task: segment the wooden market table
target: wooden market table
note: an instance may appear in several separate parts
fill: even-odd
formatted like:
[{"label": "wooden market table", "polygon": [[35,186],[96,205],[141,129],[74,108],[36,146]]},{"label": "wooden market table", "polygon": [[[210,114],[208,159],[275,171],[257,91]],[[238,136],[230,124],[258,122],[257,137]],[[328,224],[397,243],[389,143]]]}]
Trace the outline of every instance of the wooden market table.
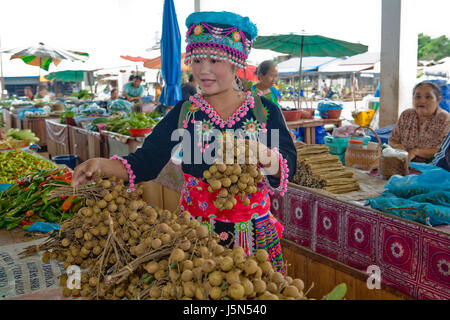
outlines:
[{"label": "wooden market table", "polygon": [[[271,211],[284,227],[282,243],[285,260],[292,262],[293,275],[316,285],[311,291],[314,296],[320,296],[329,292],[330,287],[341,282],[351,283],[348,293],[348,299],[393,299],[450,299],[449,273],[450,265],[450,231],[444,227],[431,227],[375,210],[357,203],[339,200],[323,192],[289,183],[288,189],[284,197],[276,192],[271,198]],[[378,266],[381,272],[382,290],[368,290],[366,284],[368,277],[367,268],[372,265]]]},{"label": "wooden market table", "polygon": [[305,144],[315,144],[315,127],[327,125],[335,125],[341,127],[343,119],[302,119],[295,121],[286,121],[288,128],[292,129],[305,128]]},{"label": "wooden market table", "polygon": [[106,148],[106,152],[104,156],[109,158],[114,155],[125,156],[131,153],[135,152],[138,147],[141,147],[146,137],[135,137],[124,135],[117,133],[105,130],[101,130],[100,135],[105,138]]}]

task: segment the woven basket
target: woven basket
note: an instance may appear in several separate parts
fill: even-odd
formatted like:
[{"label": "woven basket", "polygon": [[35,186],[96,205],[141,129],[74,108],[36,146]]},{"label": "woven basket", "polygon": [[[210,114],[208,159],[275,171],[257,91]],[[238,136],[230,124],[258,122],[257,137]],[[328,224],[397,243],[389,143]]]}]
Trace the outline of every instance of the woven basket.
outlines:
[{"label": "woven basket", "polygon": [[379,164],[379,160],[381,155],[381,141],[377,133],[369,127],[361,126],[356,128],[353,134],[359,129],[362,128],[371,130],[377,138],[378,144],[373,143],[369,142],[366,149],[351,148],[349,144],[346,151],[345,160],[346,166],[356,168],[361,170],[368,171],[378,168]]}]

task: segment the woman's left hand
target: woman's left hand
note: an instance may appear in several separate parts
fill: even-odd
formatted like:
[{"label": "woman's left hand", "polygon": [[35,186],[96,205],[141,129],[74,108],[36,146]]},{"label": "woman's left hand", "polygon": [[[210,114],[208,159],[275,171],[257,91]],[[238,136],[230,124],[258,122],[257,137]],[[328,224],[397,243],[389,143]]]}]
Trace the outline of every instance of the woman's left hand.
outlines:
[{"label": "woman's left hand", "polygon": [[410,162],[417,156],[416,151],[416,149],[411,149],[409,150],[408,151],[408,162]]},{"label": "woman's left hand", "polygon": [[[254,140],[249,140],[249,149],[252,150],[253,154],[257,156],[257,161],[258,165],[262,167],[267,175],[278,176],[280,171],[278,154],[264,144],[258,141]],[[244,144],[246,140],[240,139],[237,140],[238,145]]]}]

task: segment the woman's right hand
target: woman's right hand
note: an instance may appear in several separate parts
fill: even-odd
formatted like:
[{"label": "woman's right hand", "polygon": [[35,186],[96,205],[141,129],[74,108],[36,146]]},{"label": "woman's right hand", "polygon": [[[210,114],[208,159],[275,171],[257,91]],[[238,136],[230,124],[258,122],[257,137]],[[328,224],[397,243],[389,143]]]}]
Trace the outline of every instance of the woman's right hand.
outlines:
[{"label": "woman's right hand", "polygon": [[100,158],[94,158],[86,161],[76,167],[73,174],[71,185],[75,187],[82,186],[93,179],[95,173],[97,173],[101,176],[102,175],[101,168],[103,160],[107,160]]}]

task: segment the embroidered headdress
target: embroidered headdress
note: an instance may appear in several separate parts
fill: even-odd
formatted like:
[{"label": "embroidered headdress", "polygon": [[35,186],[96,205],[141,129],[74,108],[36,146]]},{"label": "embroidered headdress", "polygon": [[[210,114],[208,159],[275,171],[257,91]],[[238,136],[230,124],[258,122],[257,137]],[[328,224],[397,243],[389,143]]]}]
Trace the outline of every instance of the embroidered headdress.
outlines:
[{"label": "embroidered headdress", "polygon": [[237,14],[229,12],[197,12],[189,15],[186,21],[186,26],[188,29],[186,36],[187,43],[185,61],[186,64],[191,64],[193,59],[201,59],[209,56],[218,60],[228,60],[229,62],[242,68],[246,68],[246,61],[250,52],[253,40],[257,35],[257,26],[251,22],[248,17],[243,17]]}]

